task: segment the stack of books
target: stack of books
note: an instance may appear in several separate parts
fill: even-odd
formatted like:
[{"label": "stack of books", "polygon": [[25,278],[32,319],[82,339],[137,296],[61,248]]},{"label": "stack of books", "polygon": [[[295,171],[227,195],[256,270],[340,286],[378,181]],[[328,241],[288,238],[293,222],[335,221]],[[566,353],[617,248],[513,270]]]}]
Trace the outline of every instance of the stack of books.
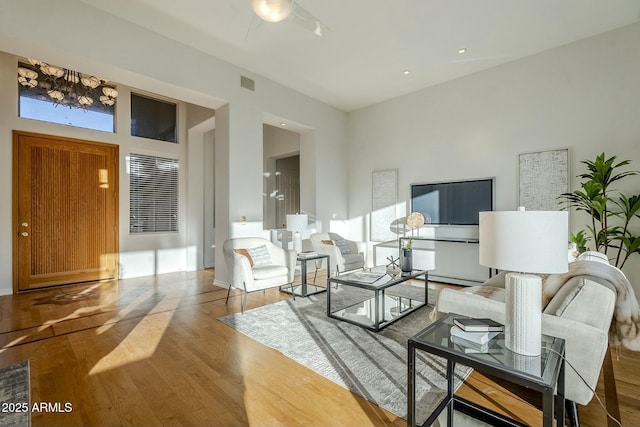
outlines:
[{"label": "stack of books", "polygon": [[492,351],[490,343],[492,339],[504,330],[503,325],[490,319],[466,318],[456,318],[453,320],[454,326],[451,327],[452,342],[461,346],[466,353],[487,353]]},{"label": "stack of books", "polygon": [[315,251],[305,251],[298,253],[298,257],[303,258],[314,257],[318,255],[319,254]]}]

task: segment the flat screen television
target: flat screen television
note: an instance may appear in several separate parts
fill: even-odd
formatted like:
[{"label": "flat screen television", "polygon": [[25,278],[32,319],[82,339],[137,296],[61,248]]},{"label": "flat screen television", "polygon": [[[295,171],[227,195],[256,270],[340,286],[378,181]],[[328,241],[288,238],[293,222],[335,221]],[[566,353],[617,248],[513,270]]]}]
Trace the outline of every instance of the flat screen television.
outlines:
[{"label": "flat screen television", "polygon": [[426,223],[445,225],[479,225],[479,212],[494,210],[494,178],[483,179],[448,182],[417,184],[411,184],[411,211],[423,213]]}]

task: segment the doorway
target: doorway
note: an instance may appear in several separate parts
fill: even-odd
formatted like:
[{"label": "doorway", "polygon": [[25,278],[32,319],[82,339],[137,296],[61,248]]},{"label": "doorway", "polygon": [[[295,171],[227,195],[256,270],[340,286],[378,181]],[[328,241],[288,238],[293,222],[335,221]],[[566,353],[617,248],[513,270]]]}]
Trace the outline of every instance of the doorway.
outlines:
[{"label": "doorway", "polygon": [[276,203],[276,224],[278,228],[286,228],[286,215],[300,213],[300,188],[299,165],[300,157],[298,155],[276,160],[276,188],[278,196]]},{"label": "doorway", "polygon": [[17,131],[13,131],[13,280],[14,292],[30,290],[53,286],[114,278],[118,278],[118,235],[119,229],[118,200],[118,146],[110,144]]}]

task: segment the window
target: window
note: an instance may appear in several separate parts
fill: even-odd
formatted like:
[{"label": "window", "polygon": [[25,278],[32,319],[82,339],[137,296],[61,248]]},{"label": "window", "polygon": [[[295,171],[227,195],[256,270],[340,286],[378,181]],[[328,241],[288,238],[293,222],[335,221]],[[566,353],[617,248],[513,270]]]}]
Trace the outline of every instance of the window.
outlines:
[{"label": "window", "polygon": [[34,64],[18,62],[19,117],[114,133],[114,106],[118,92],[111,86],[105,85],[106,81],[71,70],[46,64],[39,61],[32,61]]},{"label": "window", "polygon": [[153,139],[175,143],[177,142],[176,129],[176,104],[162,101],[131,93],[131,135],[140,137]]},{"label": "window", "polygon": [[130,178],[130,234],[165,232],[178,232],[178,160],[132,153],[129,157],[128,166]]}]

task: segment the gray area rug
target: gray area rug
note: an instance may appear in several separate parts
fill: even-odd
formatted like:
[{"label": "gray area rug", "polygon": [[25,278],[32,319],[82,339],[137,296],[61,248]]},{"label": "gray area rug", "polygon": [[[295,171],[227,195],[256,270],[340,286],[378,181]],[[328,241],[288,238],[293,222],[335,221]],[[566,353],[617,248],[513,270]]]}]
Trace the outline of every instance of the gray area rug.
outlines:
[{"label": "gray area rug", "polygon": [[29,360],[11,366],[0,369],[0,425],[5,426],[30,426],[31,424]]},{"label": "gray area rug", "polygon": [[[326,316],[326,293],[309,297],[283,301],[218,319],[249,337],[279,351],[288,357],[372,402],[401,417],[406,419],[407,403],[407,339],[423,329],[431,323],[428,316],[433,307],[426,305],[377,333]],[[446,362],[441,358],[418,352],[416,390],[417,402],[417,420],[425,420],[446,393]],[[332,289],[332,306],[370,297],[358,289],[341,287],[337,293],[335,303]],[[456,371],[456,389],[472,369],[457,365]],[[416,286],[408,286],[400,292],[424,296],[424,287],[416,292]],[[434,303],[437,292],[429,289],[429,302]]]}]

